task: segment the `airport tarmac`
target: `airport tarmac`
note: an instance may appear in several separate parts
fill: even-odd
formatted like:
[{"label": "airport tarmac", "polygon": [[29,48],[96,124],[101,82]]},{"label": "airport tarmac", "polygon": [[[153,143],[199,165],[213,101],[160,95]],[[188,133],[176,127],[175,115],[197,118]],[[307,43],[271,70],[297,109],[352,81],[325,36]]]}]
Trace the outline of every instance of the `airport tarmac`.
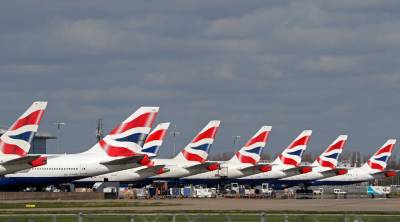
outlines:
[{"label": "airport tarmac", "polygon": [[[158,213],[165,212],[238,212],[242,211],[255,212],[298,212],[341,213],[345,212],[352,213],[377,213],[400,214],[400,198],[382,199],[308,199],[304,200],[290,199],[281,200],[273,199],[234,199],[218,198],[216,199],[171,199],[149,200],[137,200],[127,201],[144,204],[131,207],[85,207],[59,208],[7,209],[6,212],[16,212],[20,211],[36,213],[43,212],[49,213],[56,212],[60,213],[77,212],[95,212],[99,213],[116,212]],[[78,201],[84,206],[86,201]],[[116,201],[125,201],[127,200],[113,200]],[[67,203],[72,201],[61,201]],[[54,201],[59,203],[60,201]]]}]

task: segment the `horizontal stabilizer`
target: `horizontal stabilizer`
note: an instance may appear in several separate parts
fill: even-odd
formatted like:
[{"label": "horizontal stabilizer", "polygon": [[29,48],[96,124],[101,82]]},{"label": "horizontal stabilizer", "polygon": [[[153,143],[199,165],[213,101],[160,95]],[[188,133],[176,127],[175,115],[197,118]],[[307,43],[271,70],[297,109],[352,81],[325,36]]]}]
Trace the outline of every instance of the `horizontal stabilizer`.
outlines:
[{"label": "horizontal stabilizer", "polygon": [[151,162],[147,155],[142,155],[138,154],[133,156],[121,158],[109,161],[103,162],[100,163],[104,165],[114,166],[121,165],[134,164],[136,163],[142,165],[146,165]]},{"label": "horizontal stabilizer", "polygon": [[283,171],[286,175],[287,177],[292,176],[298,175],[300,174],[304,174],[312,171],[312,166],[298,166],[296,167],[290,168]]},{"label": "horizontal stabilizer", "polygon": [[384,178],[397,176],[399,174],[400,170],[384,170],[386,171],[378,172],[371,174],[374,178],[375,179],[382,179]]},{"label": "horizontal stabilizer", "polygon": [[14,159],[1,163],[1,165],[7,168],[7,167],[12,166],[18,165],[29,164],[29,165],[38,158],[41,156],[39,155],[28,155],[30,156],[26,156]]},{"label": "horizontal stabilizer", "polygon": [[212,171],[216,170],[220,168],[219,163],[215,162],[205,162],[203,163],[194,165],[184,168],[187,170],[192,174],[198,174],[210,171]]},{"label": "horizontal stabilizer", "polygon": [[155,176],[168,171],[165,167],[167,165],[162,164],[161,165],[157,165],[149,167],[144,168],[137,171],[135,172],[137,173],[143,177],[148,177]]},{"label": "horizontal stabilizer", "polygon": [[242,172],[243,176],[247,176],[255,174],[262,173],[266,172],[271,171],[272,167],[272,165],[270,164],[258,164],[254,165],[246,167],[239,169]]},{"label": "horizontal stabilizer", "polygon": [[332,169],[320,172],[324,177],[324,178],[331,177],[335,176],[342,175],[346,174],[348,171],[348,169],[346,168],[334,168],[336,169]]}]

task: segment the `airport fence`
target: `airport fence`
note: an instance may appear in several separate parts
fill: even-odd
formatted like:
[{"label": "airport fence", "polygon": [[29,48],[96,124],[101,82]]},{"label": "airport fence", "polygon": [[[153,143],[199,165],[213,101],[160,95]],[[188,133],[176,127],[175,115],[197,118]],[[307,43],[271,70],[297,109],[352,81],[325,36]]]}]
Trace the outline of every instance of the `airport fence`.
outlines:
[{"label": "airport fence", "polygon": [[75,214],[64,215],[4,215],[0,216],[0,222],[307,222],[309,221],[318,222],[385,222],[400,221],[400,215],[365,215],[343,214],[278,214],[256,213],[250,214],[246,213],[242,214],[145,214],[127,215],[117,214],[113,215],[107,214],[102,215],[96,214],[80,214],[74,215]]}]

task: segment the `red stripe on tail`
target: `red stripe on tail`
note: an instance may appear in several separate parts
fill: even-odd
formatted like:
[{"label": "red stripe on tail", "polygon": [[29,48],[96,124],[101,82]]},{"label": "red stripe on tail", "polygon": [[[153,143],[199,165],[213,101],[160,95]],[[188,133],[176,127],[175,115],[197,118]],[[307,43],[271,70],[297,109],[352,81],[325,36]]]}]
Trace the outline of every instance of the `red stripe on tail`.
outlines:
[{"label": "red stripe on tail", "polygon": [[2,148],[2,152],[5,154],[12,154],[17,155],[22,157],[27,155],[27,152],[23,150],[23,149],[16,145],[12,144],[5,143],[4,141],[0,141],[0,147]]},{"label": "red stripe on tail", "polygon": [[377,152],[374,156],[384,153],[389,152],[387,153],[391,153],[393,149],[394,145],[395,144],[388,144],[386,147],[382,148],[379,150]]},{"label": "red stripe on tail", "polygon": [[152,141],[159,140],[163,140],[166,134],[166,130],[162,129],[159,130],[149,135],[146,139],[145,143]]},{"label": "red stripe on tail", "polygon": [[156,118],[157,114],[156,112],[148,112],[150,113],[145,113],[130,121],[131,122],[123,123],[121,124],[116,127],[109,133],[110,135],[122,133],[130,129],[138,127],[149,127],[152,125]]},{"label": "red stripe on tail", "polygon": [[341,140],[336,143],[330,146],[325,152],[329,152],[333,150],[340,149],[342,149],[343,148],[345,144],[345,140]]},{"label": "red stripe on tail", "polygon": [[265,142],[267,140],[269,132],[267,131],[260,133],[259,135],[255,137],[250,139],[245,145],[245,146],[249,146],[255,144],[253,143],[261,142]]},{"label": "red stripe on tail", "polygon": [[303,136],[303,137],[293,142],[288,148],[289,149],[302,145],[306,145],[308,143],[309,137],[310,136]]},{"label": "red stripe on tail", "polygon": [[192,143],[194,143],[206,138],[214,139],[215,136],[217,131],[218,127],[212,127],[203,132],[197,135],[192,141]]},{"label": "red stripe on tail", "polygon": [[238,152],[237,151],[236,155],[239,160],[241,163],[245,163],[256,164],[257,162],[256,160],[251,157],[243,155]]},{"label": "red stripe on tail", "polygon": [[27,116],[23,118],[17,120],[10,128],[10,130],[14,130],[18,129],[23,126],[28,125],[37,125],[41,120],[43,116],[44,112],[44,110],[38,110],[31,113]]},{"label": "red stripe on tail", "polygon": [[200,156],[196,154],[190,153],[184,150],[182,150],[182,153],[185,158],[190,161],[195,161],[203,163],[206,160]]},{"label": "red stripe on tail", "polygon": [[136,155],[136,153],[129,149],[124,147],[120,147],[114,146],[107,144],[104,140],[100,140],[99,143],[99,144],[102,148],[109,156],[114,157],[126,157]]}]

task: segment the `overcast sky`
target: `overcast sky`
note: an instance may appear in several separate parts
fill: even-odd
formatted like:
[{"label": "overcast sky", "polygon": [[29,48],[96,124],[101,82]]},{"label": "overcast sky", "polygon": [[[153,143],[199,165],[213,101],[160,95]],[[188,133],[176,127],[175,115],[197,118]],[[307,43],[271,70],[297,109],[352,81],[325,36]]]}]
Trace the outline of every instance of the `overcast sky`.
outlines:
[{"label": "overcast sky", "polygon": [[[313,153],[321,151],[340,134],[349,134],[349,140],[346,149],[371,154],[390,137],[398,138],[400,130],[400,1],[363,0],[357,1],[297,1],[233,0],[119,1],[15,1],[0,2],[0,125],[10,125],[33,100],[49,100],[49,105],[40,130],[58,134],[53,123],[60,120],[68,124],[62,130],[61,151],[69,153],[83,151],[95,143],[96,118],[103,118],[106,132],[142,105],[156,105],[161,107],[157,122],[171,121],[181,133],[176,139],[177,147],[183,147],[210,119],[220,119],[222,124],[211,152],[215,154],[233,150],[233,135],[242,135],[241,144],[261,126],[265,124],[274,126],[265,152],[276,153],[285,148],[293,138],[305,128],[314,131],[308,151]],[[169,156],[173,150],[170,136],[161,149],[161,156]],[[53,141],[49,146],[49,153],[58,152]]]}]

